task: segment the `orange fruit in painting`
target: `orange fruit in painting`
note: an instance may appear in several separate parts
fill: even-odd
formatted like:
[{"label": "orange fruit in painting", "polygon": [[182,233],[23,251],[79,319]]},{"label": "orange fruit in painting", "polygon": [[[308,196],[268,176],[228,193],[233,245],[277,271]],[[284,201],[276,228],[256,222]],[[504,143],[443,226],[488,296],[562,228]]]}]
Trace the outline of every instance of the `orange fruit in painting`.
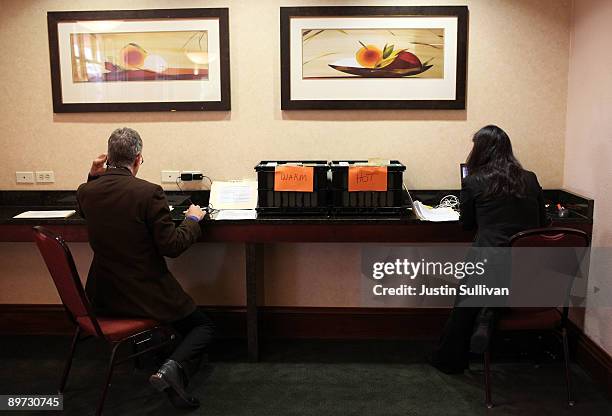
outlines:
[{"label": "orange fruit in painting", "polygon": [[130,69],[136,68],[140,68],[144,63],[147,53],[143,48],[138,45],[134,43],[130,43],[122,49],[121,54],[122,59],[125,66]]},{"label": "orange fruit in painting", "polygon": [[366,68],[374,68],[378,62],[382,60],[383,55],[383,51],[374,45],[365,45],[357,51],[356,55],[356,59],[358,63],[362,66]]}]

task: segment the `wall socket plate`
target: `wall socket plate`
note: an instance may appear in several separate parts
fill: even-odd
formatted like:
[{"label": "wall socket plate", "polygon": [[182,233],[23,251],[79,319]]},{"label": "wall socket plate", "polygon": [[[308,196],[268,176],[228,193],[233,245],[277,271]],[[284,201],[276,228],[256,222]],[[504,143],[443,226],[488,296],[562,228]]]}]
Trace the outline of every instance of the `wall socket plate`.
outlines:
[{"label": "wall socket plate", "polygon": [[[193,170],[191,171],[182,171],[181,173],[181,177],[182,181],[201,181],[202,179],[202,171],[198,170]],[[195,178],[197,174],[198,178]]]},{"label": "wall socket plate", "polygon": [[161,182],[164,183],[176,183],[177,181],[180,177],[180,172],[178,171],[161,171]]},{"label": "wall socket plate", "polygon": [[34,180],[34,172],[28,171],[17,171],[16,173],[15,171],[16,177],[16,183],[21,184],[31,184],[35,183]]},{"label": "wall socket plate", "polygon": [[35,173],[35,177],[36,183],[54,183],[55,181],[54,172],[52,171],[36,171]]}]

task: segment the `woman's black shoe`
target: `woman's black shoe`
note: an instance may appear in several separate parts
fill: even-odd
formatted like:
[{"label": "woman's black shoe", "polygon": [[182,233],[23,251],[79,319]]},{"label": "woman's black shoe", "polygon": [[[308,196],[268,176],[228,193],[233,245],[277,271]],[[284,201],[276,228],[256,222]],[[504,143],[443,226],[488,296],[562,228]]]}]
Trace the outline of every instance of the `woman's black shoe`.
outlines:
[{"label": "woman's black shoe", "polygon": [[478,315],[475,324],[475,328],[470,340],[470,352],[477,354],[484,354],[488,348],[493,330],[494,324],[495,312],[490,308],[483,308]]}]

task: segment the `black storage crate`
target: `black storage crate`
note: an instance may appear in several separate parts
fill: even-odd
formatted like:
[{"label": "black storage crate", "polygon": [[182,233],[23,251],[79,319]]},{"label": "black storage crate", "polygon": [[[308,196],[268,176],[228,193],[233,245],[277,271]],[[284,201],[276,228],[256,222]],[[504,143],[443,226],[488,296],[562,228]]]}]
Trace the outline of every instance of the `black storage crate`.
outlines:
[{"label": "black storage crate", "polygon": [[[255,168],[258,180],[258,205],[257,210],[259,214],[304,214],[327,215],[329,210],[329,189],[328,174],[329,166],[327,161],[315,160],[305,160],[303,161],[261,161]],[[275,167],[285,164],[301,164],[313,167],[314,172],[313,185],[313,192],[275,191],[274,187]],[[276,162],[276,166],[270,165]]]},{"label": "black storage crate", "polygon": [[347,161],[332,161],[330,165],[332,178],[331,183],[331,210],[333,214],[353,214],[376,215],[402,215],[407,213],[404,196],[403,185],[403,173],[406,169],[404,165],[396,160],[391,160],[387,168],[387,191],[359,191],[349,192],[348,185],[349,167],[357,163],[365,163],[368,161],[362,160],[351,160]]}]

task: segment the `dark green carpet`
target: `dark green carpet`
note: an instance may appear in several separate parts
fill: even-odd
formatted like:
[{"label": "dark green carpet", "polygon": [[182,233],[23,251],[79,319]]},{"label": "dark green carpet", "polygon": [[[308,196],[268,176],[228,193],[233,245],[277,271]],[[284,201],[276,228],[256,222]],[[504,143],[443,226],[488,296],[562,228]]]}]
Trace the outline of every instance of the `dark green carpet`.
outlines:
[{"label": "dark green carpet", "polygon": [[[428,366],[423,359],[432,344],[412,341],[295,341],[275,342],[267,345],[263,363],[244,362],[244,344],[239,341],[225,341],[217,343],[211,354],[211,362],[192,381],[192,389],[202,402],[201,408],[192,412],[177,411],[168,404],[165,398],[150,388],[146,380],[153,367],[152,361],[147,364],[148,370],[135,370],[129,362],[118,367],[104,408],[107,415],[253,415],[386,415],[518,415],[522,416],[571,415],[612,415],[612,404],[586,374],[576,364],[572,368],[577,406],[570,409],[565,404],[565,389],[561,363],[549,362],[536,369],[528,360],[503,361],[494,364],[494,400],[497,407],[487,411],[483,406],[482,366],[477,363],[463,376],[445,375]],[[56,388],[69,342],[68,337],[2,337],[0,341],[2,359],[0,365],[0,393],[52,393]],[[65,396],[65,415],[92,415],[98,398],[107,357],[105,349],[92,340],[87,340],[77,354]]]}]

